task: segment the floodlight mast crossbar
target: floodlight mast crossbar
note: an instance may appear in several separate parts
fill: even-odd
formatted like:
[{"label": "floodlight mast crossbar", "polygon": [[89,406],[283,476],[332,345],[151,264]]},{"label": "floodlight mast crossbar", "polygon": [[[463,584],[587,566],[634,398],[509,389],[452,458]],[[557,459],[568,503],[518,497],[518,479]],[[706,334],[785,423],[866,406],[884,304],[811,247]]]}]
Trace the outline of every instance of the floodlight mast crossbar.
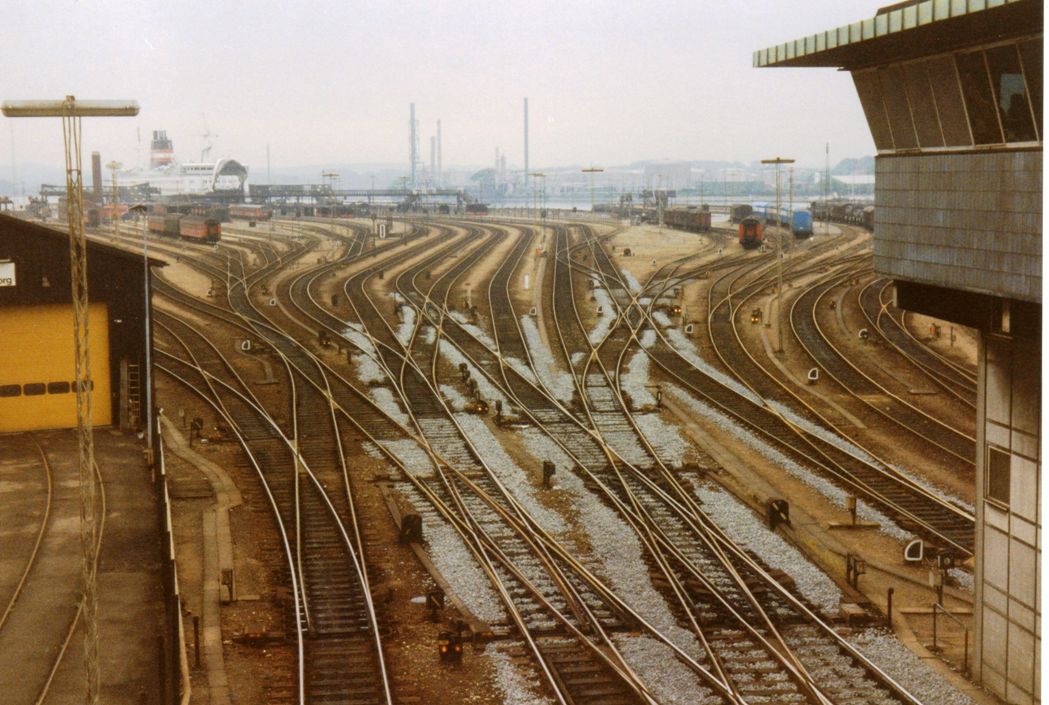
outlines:
[{"label": "floodlight mast crossbar", "polygon": [[82,606],[85,640],[86,704],[95,705],[99,702],[100,674],[98,656],[97,605],[95,563],[97,549],[96,506],[96,489],[93,476],[94,464],[91,400],[92,385],[91,381],[88,328],[88,310],[87,245],[83,225],[82,173],[81,166],[81,117],[133,116],[138,114],[138,105],[133,101],[78,101],[71,95],[62,100],[30,101],[6,101],[0,107],[6,117],[61,117],[65,152],[67,203],[73,308],[74,347],[79,479],[81,505],[80,514],[83,595]]}]

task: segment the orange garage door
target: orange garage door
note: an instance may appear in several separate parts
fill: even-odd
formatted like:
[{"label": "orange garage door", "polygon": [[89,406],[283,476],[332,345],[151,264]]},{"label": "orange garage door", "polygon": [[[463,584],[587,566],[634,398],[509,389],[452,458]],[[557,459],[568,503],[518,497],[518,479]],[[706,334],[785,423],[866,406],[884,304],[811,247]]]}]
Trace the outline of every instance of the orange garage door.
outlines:
[{"label": "orange garage door", "polygon": [[[75,376],[72,311],[72,305],[0,306],[0,432],[76,427],[76,400],[72,384]],[[110,393],[108,315],[106,303],[94,303],[89,306],[89,337],[91,369],[94,386],[92,397],[92,422],[97,425],[109,425],[112,417]]]}]

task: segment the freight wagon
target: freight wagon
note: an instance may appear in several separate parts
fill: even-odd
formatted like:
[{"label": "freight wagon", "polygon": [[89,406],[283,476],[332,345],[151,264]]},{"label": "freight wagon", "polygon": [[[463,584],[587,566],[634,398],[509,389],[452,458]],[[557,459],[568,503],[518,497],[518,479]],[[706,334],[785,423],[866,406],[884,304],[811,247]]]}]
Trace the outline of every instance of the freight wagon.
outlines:
[{"label": "freight wagon", "polygon": [[252,221],[269,220],[272,215],[272,210],[261,205],[247,204],[237,204],[229,206],[228,213],[231,218],[247,219]]},{"label": "freight wagon", "polygon": [[150,233],[169,237],[173,237],[213,244],[219,241],[221,237],[221,226],[218,220],[198,216],[171,214],[153,214],[148,217],[148,226]]},{"label": "freight wagon", "polygon": [[708,232],[711,227],[711,214],[708,206],[697,207],[692,206],[685,208],[671,208],[664,211],[664,223],[671,227],[694,232]]}]

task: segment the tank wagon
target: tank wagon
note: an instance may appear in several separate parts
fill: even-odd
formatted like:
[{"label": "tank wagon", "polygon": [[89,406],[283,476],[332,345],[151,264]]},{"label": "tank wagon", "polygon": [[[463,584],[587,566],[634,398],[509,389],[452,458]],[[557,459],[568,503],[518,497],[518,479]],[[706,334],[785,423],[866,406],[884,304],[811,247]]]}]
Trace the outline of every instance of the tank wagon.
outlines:
[{"label": "tank wagon", "polygon": [[218,220],[199,216],[172,214],[153,214],[148,217],[149,232],[167,237],[179,238],[212,244],[217,243],[221,237],[221,226]]}]

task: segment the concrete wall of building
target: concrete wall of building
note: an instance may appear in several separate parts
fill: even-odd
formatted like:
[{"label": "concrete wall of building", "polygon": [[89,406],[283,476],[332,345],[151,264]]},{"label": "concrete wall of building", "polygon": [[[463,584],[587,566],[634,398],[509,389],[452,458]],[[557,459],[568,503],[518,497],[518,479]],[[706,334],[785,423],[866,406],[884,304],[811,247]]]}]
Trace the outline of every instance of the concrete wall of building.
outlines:
[{"label": "concrete wall of building", "polygon": [[1042,198],[1042,154],[1039,150],[912,155],[882,155],[877,157],[876,224],[874,242],[875,271],[893,278],[1032,302],[1041,302]]},{"label": "concrete wall of building", "polygon": [[[1040,423],[1041,347],[1039,341],[985,334],[981,342],[978,398],[977,537],[974,675],[983,686],[1012,704],[1040,703]],[[993,487],[989,469],[992,454],[996,454],[997,472],[1007,469],[1008,479]]]}]

